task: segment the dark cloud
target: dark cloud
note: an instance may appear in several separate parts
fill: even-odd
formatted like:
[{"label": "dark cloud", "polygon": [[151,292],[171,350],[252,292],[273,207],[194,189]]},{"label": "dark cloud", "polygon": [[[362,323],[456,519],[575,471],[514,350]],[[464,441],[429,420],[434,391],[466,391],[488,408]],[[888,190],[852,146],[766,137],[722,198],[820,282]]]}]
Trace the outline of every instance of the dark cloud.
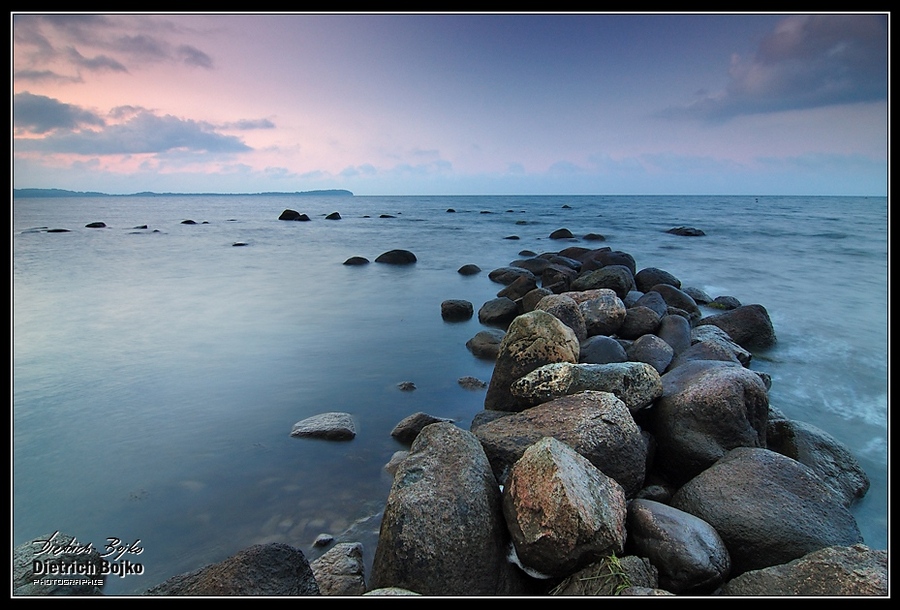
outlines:
[{"label": "dark cloud", "polygon": [[202,51],[190,45],[179,45],[176,50],[176,57],[187,65],[209,69],[213,68],[213,62],[211,57]]},{"label": "dark cloud", "polygon": [[275,124],[271,121],[267,119],[246,119],[225,124],[221,127],[228,129],[245,130],[270,129],[275,128]]},{"label": "dark cloud", "polygon": [[15,95],[13,102],[13,124],[17,133],[28,132],[39,134],[43,134],[58,130],[74,130],[86,126],[95,127],[104,125],[104,119],[96,114],[73,105],[64,103],[50,97],[23,92]]},{"label": "dark cloud", "polygon": [[15,80],[21,83],[24,82],[38,83],[49,82],[72,83],[80,83],[84,80],[79,76],[62,75],[50,70],[22,70],[20,71],[14,71],[13,76]]},{"label": "dark cloud", "polygon": [[886,15],[798,15],[785,18],[774,31],[762,40],[754,56],[748,60],[738,57],[732,58],[727,89],[719,93],[705,96],[688,106],[668,109],[664,115],[711,119],[725,119],[740,115],[812,108],[840,104],[886,100],[888,87],[888,52]]},{"label": "dark cloud", "polygon": [[121,72],[128,73],[127,68],[120,62],[110,57],[103,55],[99,55],[92,58],[83,57],[76,49],[69,47],[68,54],[74,64],[80,68],[93,72],[100,72],[104,71]]},{"label": "dark cloud", "polygon": [[189,153],[239,153],[252,150],[238,138],[218,133],[215,128],[207,123],[181,119],[170,115],[160,116],[141,108],[127,106],[115,108],[109,116],[126,120],[112,125],[97,114],[49,97],[24,92],[14,96],[13,115],[16,133],[47,134],[40,138],[19,138],[15,140],[15,148],[20,151],[38,151],[50,153],[70,153],[87,155]]}]

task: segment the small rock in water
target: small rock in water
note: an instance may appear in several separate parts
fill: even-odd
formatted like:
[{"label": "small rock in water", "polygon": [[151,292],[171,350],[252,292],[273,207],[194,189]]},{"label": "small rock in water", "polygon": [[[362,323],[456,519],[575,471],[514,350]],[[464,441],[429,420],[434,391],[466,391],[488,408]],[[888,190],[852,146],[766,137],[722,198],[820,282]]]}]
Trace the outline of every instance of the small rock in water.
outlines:
[{"label": "small rock in water", "polygon": [[487,387],[487,383],[475,377],[471,376],[463,376],[458,379],[458,384],[462,387],[466,389],[473,389],[471,390],[483,389]]},{"label": "small rock in water", "polygon": [[416,387],[414,383],[410,381],[405,381],[399,383],[397,387],[402,391],[412,391],[416,389]]},{"label": "small rock in water", "polygon": [[356,434],[355,427],[352,416],[348,413],[333,412],[324,413],[307,418],[294,424],[291,434],[292,437],[304,437],[321,438],[329,440],[349,440],[354,438]]},{"label": "small rock in water", "polygon": [[333,212],[333,213],[327,215],[325,218],[331,220],[337,220],[341,219],[341,215],[337,212]]},{"label": "small rock in water", "polygon": [[317,537],[313,543],[315,547],[322,547],[326,546],[330,544],[334,541],[334,536],[326,533],[320,533]]}]

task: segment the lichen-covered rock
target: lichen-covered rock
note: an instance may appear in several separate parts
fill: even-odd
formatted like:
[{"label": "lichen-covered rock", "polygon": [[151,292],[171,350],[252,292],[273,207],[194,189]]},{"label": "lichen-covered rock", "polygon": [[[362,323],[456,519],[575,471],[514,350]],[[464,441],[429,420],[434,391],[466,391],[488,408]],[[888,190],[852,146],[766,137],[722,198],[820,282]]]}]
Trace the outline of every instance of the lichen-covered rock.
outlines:
[{"label": "lichen-covered rock", "polygon": [[563,362],[544,365],[525,375],[513,383],[510,388],[512,395],[527,404],[535,405],[560,397],[579,393],[588,390],[612,393],[622,400],[632,413],[646,407],[662,394],[663,388],[659,373],[650,365],[640,362],[629,362],[602,364],[587,364]]},{"label": "lichen-covered rock", "polygon": [[536,310],[516,317],[512,322],[500,345],[498,356],[484,402],[485,409],[508,411],[520,411],[527,407],[511,394],[510,387],[514,381],[543,365],[556,362],[578,362],[580,345],[574,332],[553,315],[543,311]]}]

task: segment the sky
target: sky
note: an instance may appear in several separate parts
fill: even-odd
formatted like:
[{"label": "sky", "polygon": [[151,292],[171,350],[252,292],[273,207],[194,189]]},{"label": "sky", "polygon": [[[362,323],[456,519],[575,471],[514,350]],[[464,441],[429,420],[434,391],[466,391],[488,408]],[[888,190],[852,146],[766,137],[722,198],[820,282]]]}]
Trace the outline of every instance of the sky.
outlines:
[{"label": "sky", "polygon": [[301,14],[12,13],[11,141],[14,188],[55,188],[125,194],[147,191],[245,193],[346,189],[358,195],[532,195],[544,194],[655,195],[887,195],[889,188],[888,13],[806,14],[569,13],[565,14]]}]

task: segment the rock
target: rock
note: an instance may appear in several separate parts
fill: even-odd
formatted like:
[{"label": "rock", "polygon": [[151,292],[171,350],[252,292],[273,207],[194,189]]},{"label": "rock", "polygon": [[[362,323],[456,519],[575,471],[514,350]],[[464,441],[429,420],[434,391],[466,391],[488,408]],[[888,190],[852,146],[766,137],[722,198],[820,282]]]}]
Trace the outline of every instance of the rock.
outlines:
[{"label": "rock", "polygon": [[662,318],[655,334],[671,346],[673,351],[673,356],[677,356],[684,351],[689,348],[692,343],[692,331],[690,323],[686,318],[676,315],[667,315]]},{"label": "rock", "polygon": [[613,290],[620,299],[624,298],[627,293],[634,288],[634,280],[632,272],[624,265],[607,265],[600,269],[581,273],[571,284],[571,291],[580,291],[605,288]]},{"label": "rock", "polygon": [[713,300],[711,296],[701,289],[694,287],[682,287],[682,290],[687,294],[693,298],[698,305],[704,305],[709,303]]},{"label": "rock", "polygon": [[619,337],[624,339],[633,340],[644,335],[654,333],[659,325],[662,317],[655,311],[648,307],[637,305],[637,306],[626,309],[626,315],[622,324],[619,328],[616,333]]},{"label": "rock", "polygon": [[604,364],[618,362],[624,362],[628,360],[625,350],[618,341],[607,336],[599,335],[590,337],[581,344],[580,348],[579,363],[592,364]]},{"label": "rock", "polygon": [[551,436],[568,445],[621,485],[628,497],[634,496],[644,484],[647,460],[647,445],[639,427],[623,402],[610,393],[588,391],[554,400],[521,412],[498,418],[475,427],[473,421],[473,430],[483,447],[498,481],[505,482],[511,467],[523,454],[528,447],[542,438]]},{"label": "rock", "polygon": [[[409,590],[397,587],[383,587],[385,588],[374,589],[365,593],[364,596],[420,596],[421,594],[410,591]],[[453,210],[448,210],[448,212],[455,211]]]},{"label": "rock", "polygon": [[305,214],[302,214],[294,210],[290,209],[285,209],[279,217],[279,220],[294,221],[310,221],[309,217]]},{"label": "rock", "polygon": [[567,445],[551,437],[547,437],[530,446],[512,468],[503,495],[503,512],[518,557],[522,564],[543,574],[561,577],[612,554],[621,553],[625,542],[626,497],[620,485],[606,475]]},{"label": "rock", "polygon": [[398,389],[405,392],[409,392],[413,391],[417,389],[415,383],[410,381],[404,381],[397,384]]},{"label": "rock", "polygon": [[554,292],[547,288],[540,287],[532,290],[525,294],[522,298],[520,304],[521,313],[527,313],[536,309],[537,305],[543,297],[555,294]]},{"label": "rock", "polygon": [[415,263],[417,260],[416,256],[411,251],[400,249],[395,249],[383,253],[376,258],[374,262],[395,265],[406,265]]},{"label": "rock", "polygon": [[738,299],[732,296],[723,295],[717,297],[707,304],[708,306],[716,309],[731,310],[738,308],[742,305]]},{"label": "rock", "polygon": [[601,234],[595,233],[589,233],[585,235],[584,234],[583,239],[587,241],[605,241],[606,237]]},{"label": "rock", "polygon": [[473,434],[448,423],[435,423],[424,428],[414,441],[409,453],[396,472],[384,511],[370,581],[371,589],[397,587],[427,595],[499,595],[511,593],[509,584],[514,568],[506,559],[508,536],[502,517],[500,490],[481,445]]},{"label": "rock", "polygon": [[505,328],[519,315],[519,307],[515,301],[505,296],[486,301],[479,310],[478,315],[479,322],[486,325],[490,325]]},{"label": "rock", "polygon": [[651,290],[656,284],[668,284],[680,289],[681,285],[680,280],[670,273],[664,270],[653,267],[647,267],[636,273],[634,277],[636,289],[645,293]]},{"label": "rock", "polygon": [[[628,589],[655,590],[658,585],[658,571],[647,559],[631,555],[620,557],[612,555],[567,577],[549,593],[553,595],[562,596],[602,596],[625,595]],[[635,595],[644,593],[633,592]]]},{"label": "rock", "polygon": [[457,381],[459,385],[465,389],[474,390],[478,390],[487,388],[487,383],[475,377],[469,376],[463,376],[465,377],[460,377]]},{"label": "rock", "polygon": [[640,295],[631,305],[627,305],[627,307],[636,307],[640,306],[647,307],[656,312],[661,320],[667,313],[668,309],[668,305],[663,298],[658,292],[651,290],[641,293],[636,293]]},{"label": "rock", "polygon": [[654,334],[645,334],[634,341],[626,352],[628,361],[640,362],[648,364],[654,368],[661,375],[664,373],[674,357],[674,351],[672,347],[662,339]]},{"label": "rock", "polygon": [[752,372],[736,364],[708,361],[689,362],[668,372],[661,377],[663,391],[648,415],[646,427],[654,436],[656,443],[656,463],[661,473],[674,483],[681,484],[702,472],[735,447],[765,447],[768,412],[768,394],[760,378]]},{"label": "rock", "polygon": [[672,498],[671,506],[695,515],[710,524],[721,536],[732,559],[733,575],[785,563],[825,547],[851,545],[863,542],[853,515],[811,469],[790,458],[764,448],[740,447],[728,452],[724,457],[682,486]]},{"label": "rock", "polygon": [[699,320],[702,314],[697,304],[691,297],[681,290],[673,286],[666,284],[658,284],[651,289],[660,294],[669,306],[685,311],[692,320]]},{"label": "rock", "polygon": [[536,304],[535,309],[545,311],[556,317],[572,330],[580,342],[587,339],[587,332],[584,317],[582,311],[579,306],[570,296],[553,294],[544,297]]},{"label": "rock", "polygon": [[328,412],[309,417],[294,424],[290,437],[307,437],[331,440],[351,440],[356,436],[355,425],[352,417],[349,413],[335,412]]},{"label": "rock", "polygon": [[339,220],[341,219],[341,215],[337,212],[333,212],[324,217],[326,218],[324,219],[333,220]]},{"label": "rock", "polygon": [[331,544],[334,540],[334,535],[323,533],[318,535],[313,543],[313,547],[325,547]]},{"label": "rock", "polygon": [[548,237],[555,240],[560,239],[568,239],[575,238],[571,231],[565,228],[561,228],[552,232]]},{"label": "rock", "polygon": [[703,236],[706,234],[701,230],[696,228],[683,226],[671,228],[664,232],[668,233],[681,236]]},{"label": "rock", "polygon": [[105,228],[108,226],[103,222],[98,222],[92,222],[85,225],[86,228]]},{"label": "rock", "polygon": [[752,359],[752,354],[748,351],[740,346],[732,340],[728,333],[717,326],[710,324],[695,327],[690,332],[690,340],[691,344],[704,342],[718,344],[733,355],[736,360],[743,366],[749,366]]},{"label": "rock", "polygon": [[731,596],[803,596],[807,597],[846,596],[889,596],[887,558],[887,550],[874,550],[860,543],[848,546],[834,546],[815,551],[787,563],[747,572],[726,583],[716,594]]},{"label": "rock", "polygon": [[490,280],[503,285],[509,285],[517,279],[521,277],[526,277],[531,279],[536,283],[538,278],[532,273],[526,269],[510,266],[508,267],[503,267],[492,270],[488,275]]},{"label": "rock", "polygon": [[280,543],[252,546],[219,563],[173,577],[147,591],[146,595],[177,596],[311,596],[320,594],[318,585],[307,560],[301,550]]},{"label": "rock", "polygon": [[441,314],[443,319],[447,321],[462,321],[470,319],[474,313],[473,304],[469,301],[458,299],[451,299],[441,302]]},{"label": "rock", "polygon": [[475,275],[481,272],[481,268],[477,265],[473,264],[466,264],[458,269],[458,273],[466,276]]},{"label": "rock", "polygon": [[712,591],[724,582],[730,573],[731,561],[724,543],[714,528],[698,517],[664,504],[648,500],[636,499],[629,504],[627,520],[628,536],[627,552],[646,558],[659,570],[659,587],[677,594],[704,594]]},{"label": "rock", "polygon": [[741,365],[734,352],[718,342],[712,341],[702,341],[693,344],[688,348],[677,355],[669,365],[668,370],[670,371],[688,362],[697,361],[713,361],[726,362]]},{"label": "rock", "polygon": [[517,278],[507,285],[497,293],[497,298],[505,297],[514,301],[522,298],[526,294],[537,287],[537,279],[533,276],[526,276],[524,275]]},{"label": "rock", "polygon": [[362,595],[366,592],[365,567],[363,560],[363,545],[357,542],[353,543],[338,543],[310,564],[321,594],[325,596],[351,596]]},{"label": "rock", "polygon": [[496,329],[489,329],[480,331],[467,342],[466,346],[474,356],[481,359],[490,360],[496,360],[499,352],[499,346],[505,334],[504,330]]},{"label": "rock", "polygon": [[180,224],[187,225],[196,225],[197,223],[196,221],[189,219],[185,219],[187,220],[183,220]]},{"label": "rock", "polygon": [[510,392],[510,386],[516,380],[537,368],[546,364],[557,362],[577,362],[580,349],[580,345],[573,331],[554,316],[544,311],[536,310],[516,317],[512,322],[500,345],[498,354],[484,403],[485,408],[504,411],[519,411],[525,408]]},{"label": "rock", "polygon": [[575,394],[588,390],[611,393],[624,402],[630,412],[634,413],[648,406],[662,394],[663,388],[659,373],[649,364],[638,362],[631,362],[600,364],[582,364],[562,362],[544,365],[526,374],[510,385],[510,393],[523,404],[535,405],[564,396]]},{"label": "rock", "polygon": [[845,506],[849,506],[866,494],[870,485],[869,478],[847,447],[822,430],[808,423],[792,420],[780,419],[768,422],[767,433],[767,448],[798,461],[812,469],[837,495]]},{"label": "rock", "polygon": [[601,289],[582,291],[572,291],[565,293],[579,303],[585,323],[586,330],[589,337],[600,335],[606,336],[616,334],[624,322],[627,315],[627,311],[622,301],[613,290],[602,288]]},{"label": "rock", "polygon": [[245,242],[234,242],[232,245],[232,247],[240,247],[245,246],[248,244]]},{"label": "rock", "polygon": [[776,337],[773,325],[767,311],[762,305],[754,304],[739,307],[733,310],[703,318],[698,321],[697,326],[711,324],[723,329],[738,345],[748,350],[769,348],[775,345]]},{"label": "rock", "polygon": [[367,258],[358,256],[353,256],[344,261],[343,265],[353,266],[364,265],[369,264],[370,261]]},{"label": "rock", "polygon": [[391,436],[402,443],[411,444],[424,427],[431,424],[441,422],[453,423],[451,419],[437,417],[421,412],[417,412],[405,418],[398,423],[391,432]]},{"label": "rock", "polygon": [[[101,573],[103,559],[91,543],[82,543],[74,536],[57,532],[41,535],[32,540],[16,546],[13,552],[12,567],[12,596],[101,596],[106,576]],[[64,566],[84,566],[84,571],[93,571],[96,576],[69,578],[64,574],[46,574],[52,569],[61,569]],[[43,573],[35,574],[35,562],[46,568]]]},{"label": "rock", "polygon": [[401,462],[408,456],[408,450],[399,450],[393,453],[387,464],[385,464],[384,468],[393,478]]},{"label": "rock", "polygon": [[514,260],[509,266],[526,269],[536,276],[540,276],[544,271],[553,264],[545,258],[539,257],[533,257],[525,259]]}]

